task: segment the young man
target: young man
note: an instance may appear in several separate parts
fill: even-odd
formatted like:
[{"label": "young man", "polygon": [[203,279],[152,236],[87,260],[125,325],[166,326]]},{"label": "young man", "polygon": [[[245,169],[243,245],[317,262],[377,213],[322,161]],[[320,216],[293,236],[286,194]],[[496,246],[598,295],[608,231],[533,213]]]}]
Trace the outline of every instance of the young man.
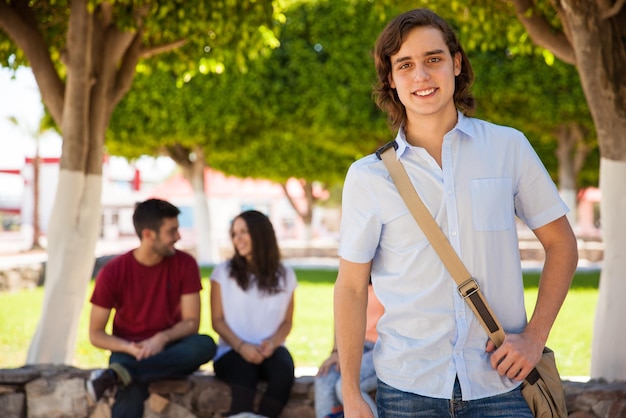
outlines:
[{"label": "young man", "polygon": [[[134,226],[140,241],[139,247],[108,262],[99,272],[91,301],[92,305],[89,332],[91,342],[94,346],[112,351],[108,369],[95,371],[87,383],[88,393],[96,402],[108,388],[117,387],[111,417],[142,417],[149,383],[161,379],[183,377],[195,371],[203,364],[211,360],[216,352],[216,345],[211,337],[198,334],[200,318],[200,296],[201,284],[198,266],[193,257],[174,248],[174,244],[181,238],[178,231],[178,208],[163,200],[151,199],[137,204],[133,217]],[[111,335],[105,330],[112,309],[115,309]]]},{"label": "young man", "polygon": [[[379,338],[373,353],[378,380],[377,399],[380,417],[456,416],[473,417],[533,417],[518,387],[540,359],[547,337],[569,288],[577,263],[576,241],[565,215],[567,210],[547,172],[523,134],[511,128],[494,125],[468,116],[475,107],[469,89],[474,79],[470,63],[449,24],[428,9],[418,9],[404,13],[391,21],[380,35],[375,46],[375,63],[378,75],[377,104],[388,113],[391,128],[398,131],[396,157],[402,162],[421,198],[483,292],[507,334],[503,344],[496,350],[470,308],[456,290],[456,285],[407,208],[382,161],[372,154],[354,163],[347,173],[343,194],[339,271],[335,289],[335,321],[343,385],[345,417],[373,417],[359,390],[359,363],[363,346],[368,280],[371,274],[374,290],[386,310],[378,325]],[[546,252],[536,307],[529,322],[526,317],[515,215],[533,230]]]}]

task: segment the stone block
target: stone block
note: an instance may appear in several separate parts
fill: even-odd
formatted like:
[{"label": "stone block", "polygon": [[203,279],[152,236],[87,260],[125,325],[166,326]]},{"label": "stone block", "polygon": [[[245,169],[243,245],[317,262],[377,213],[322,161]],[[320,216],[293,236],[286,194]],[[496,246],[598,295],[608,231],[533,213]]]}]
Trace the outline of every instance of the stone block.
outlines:
[{"label": "stone block", "polygon": [[147,408],[144,414],[144,418],[197,418],[197,415],[191,412],[187,409],[179,405],[169,402],[164,410],[159,413],[157,413],[149,408]]},{"label": "stone block", "polygon": [[151,410],[161,414],[170,403],[169,399],[166,398],[155,393],[152,393],[149,398],[147,402],[148,406]]},{"label": "stone block", "polygon": [[180,394],[187,393],[191,388],[191,381],[186,379],[179,379],[175,380],[164,380],[152,383],[149,388],[150,393],[155,393],[159,394],[168,393],[175,393]]},{"label": "stone block", "polygon": [[2,370],[2,373],[0,373],[0,384],[24,384],[41,376],[41,372],[35,368],[25,367],[19,368]]},{"label": "stone block", "polygon": [[40,378],[26,384],[25,389],[27,398],[28,418],[53,418],[57,417],[70,418],[82,418],[88,416],[87,394],[85,388],[85,379],[75,378],[64,379],[57,376],[49,379]]},{"label": "stone block", "polygon": [[0,396],[0,415],[4,418],[22,418],[26,416],[25,403],[25,393],[6,393],[1,395]]},{"label": "stone block", "polygon": [[98,402],[89,416],[89,418],[111,418],[111,409],[109,404],[105,402]]}]

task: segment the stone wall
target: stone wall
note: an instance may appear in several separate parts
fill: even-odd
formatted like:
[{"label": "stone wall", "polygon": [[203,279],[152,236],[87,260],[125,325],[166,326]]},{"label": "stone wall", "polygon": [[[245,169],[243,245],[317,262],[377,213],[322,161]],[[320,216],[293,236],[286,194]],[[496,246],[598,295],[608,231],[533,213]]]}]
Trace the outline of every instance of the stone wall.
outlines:
[{"label": "stone wall", "polygon": [[[85,384],[92,370],[83,370],[68,366],[26,366],[21,368],[11,369],[0,369],[0,418],[110,418],[110,406],[113,401],[111,394],[105,395],[98,403],[94,403],[87,394]],[[155,382],[150,387],[151,394],[146,403],[144,418],[219,418],[230,407],[230,391],[228,386],[210,374],[199,371],[186,379]],[[313,399],[313,377],[305,376],[296,378],[289,402],[280,418],[314,418]],[[259,384],[259,393],[264,390],[264,384]]]},{"label": "stone wall", "polygon": [[[85,383],[91,371],[65,366],[26,366],[21,368],[0,370],[0,418],[109,418],[112,398],[107,395],[97,403],[93,403],[86,394]],[[151,396],[146,402],[145,418],[219,418],[228,408],[231,395],[227,386],[210,374],[199,372],[186,379],[156,382],[150,388]],[[599,381],[584,383],[565,381],[564,384],[570,418],[626,418],[626,382],[608,383]],[[280,418],[314,418],[313,395],[313,376],[304,376],[296,379],[289,402]],[[259,384],[259,394],[265,387]]]},{"label": "stone wall", "polygon": [[0,292],[15,291],[34,288],[43,284],[44,268],[44,263],[29,263],[26,264],[0,268]]}]

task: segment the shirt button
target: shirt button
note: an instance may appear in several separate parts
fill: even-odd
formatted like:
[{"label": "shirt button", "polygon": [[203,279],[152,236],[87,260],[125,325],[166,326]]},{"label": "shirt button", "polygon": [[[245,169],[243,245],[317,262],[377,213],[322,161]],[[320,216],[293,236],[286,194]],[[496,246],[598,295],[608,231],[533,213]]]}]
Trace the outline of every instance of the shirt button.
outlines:
[{"label": "shirt button", "polygon": [[457,235],[457,231],[452,231],[451,234],[452,236],[456,236]]}]

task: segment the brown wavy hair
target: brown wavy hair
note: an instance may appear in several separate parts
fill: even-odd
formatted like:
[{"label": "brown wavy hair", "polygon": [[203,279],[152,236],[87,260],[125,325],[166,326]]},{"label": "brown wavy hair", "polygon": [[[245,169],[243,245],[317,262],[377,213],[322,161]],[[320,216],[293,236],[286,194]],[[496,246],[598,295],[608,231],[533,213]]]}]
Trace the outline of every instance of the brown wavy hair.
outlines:
[{"label": "brown wavy hair", "polygon": [[[236,251],[229,264],[230,276],[234,278],[243,290],[247,290],[254,280],[262,292],[273,294],[282,292],[281,280],[285,281],[285,269],[281,262],[281,257],[274,229],[268,217],[259,211],[249,210],[241,213],[232,220],[242,219],[247,226],[252,245],[252,262],[250,263]],[[231,226],[231,237],[232,235],[232,224]]]},{"label": "brown wavy hair", "polygon": [[474,74],[469,60],[452,28],[445,20],[429,9],[419,8],[401,14],[389,22],[376,41],[374,52],[375,65],[377,73],[377,82],[373,91],[373,95],[379,108],[387,113],[389,124],[392,130],[397,131],[406,121],[406,109],[399,99],[396,90],[391,87],[389,79],[392,70],[390,57],[398,52],[408,33],[416,27],[430,26],[441,31],[452,58],[457,52],[461,54],[461,73],[455,77],[455,90],[453,98],[456,106],[461,112],[468,116],[474,112],[476,105],[475,100],[470,91],[471,86],[474,80]]}]

